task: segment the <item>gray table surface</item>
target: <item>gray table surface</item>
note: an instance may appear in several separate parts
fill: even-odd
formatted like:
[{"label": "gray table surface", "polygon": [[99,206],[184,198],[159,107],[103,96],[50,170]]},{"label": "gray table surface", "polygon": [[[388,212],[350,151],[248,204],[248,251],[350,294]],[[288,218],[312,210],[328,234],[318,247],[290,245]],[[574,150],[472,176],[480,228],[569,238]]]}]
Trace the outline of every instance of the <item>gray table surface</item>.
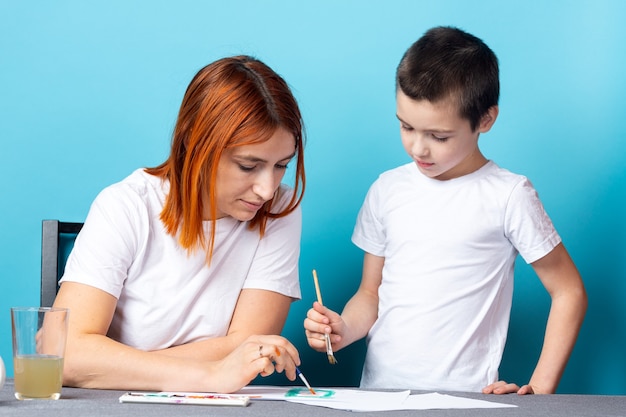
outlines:
[{"label": "gray table surface", "polygon": [[491,396],[475,393],[450,392],[446,394],[518,405],[517,408],[483,409],[416,410],[373,412],[354,412],[310,406],[282,401],[252,401],[248,407],[227,407],[184,405],[139,404],[122,404],[117,400],[124,391],[78,389],[63,387],[61,400],[54,401],[45,400],[17,401],[13,394],[13,381],[9,379],[0,393],[0,416],[20,417],[25,416],[47,417],[136,416],[162,417],[167,416],[200,416],[204,417],[221,416],[276,417],[331,417],[352,415],[361,417],[376,416],[402,417],[407,416],[436,416],[440,417],[457,416],[502,416],[506,417],[525,416],[576,417],[580,416],[599,417],[626,416],[626,396],[568,395],[542,395],[520,396],[514,394],[502,396]]}]

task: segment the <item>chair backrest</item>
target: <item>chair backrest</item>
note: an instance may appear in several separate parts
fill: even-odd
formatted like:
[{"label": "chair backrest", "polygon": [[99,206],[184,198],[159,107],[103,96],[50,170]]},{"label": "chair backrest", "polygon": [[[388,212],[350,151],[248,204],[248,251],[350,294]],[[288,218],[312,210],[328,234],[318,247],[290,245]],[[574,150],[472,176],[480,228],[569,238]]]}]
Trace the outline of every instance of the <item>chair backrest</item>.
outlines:
[{"label": "chair backrest", "polygon": [[58,290],[58,281],[64,269],[65,261],[65,252],[63,251],[62,236],[67,237],[72,243],[76,236],[81,230],[83,223],[71,222],[63,222],[56,220],[42,220],[42,242],[41,283],[40,302],[42,307],[48,307],[52,306]]}]

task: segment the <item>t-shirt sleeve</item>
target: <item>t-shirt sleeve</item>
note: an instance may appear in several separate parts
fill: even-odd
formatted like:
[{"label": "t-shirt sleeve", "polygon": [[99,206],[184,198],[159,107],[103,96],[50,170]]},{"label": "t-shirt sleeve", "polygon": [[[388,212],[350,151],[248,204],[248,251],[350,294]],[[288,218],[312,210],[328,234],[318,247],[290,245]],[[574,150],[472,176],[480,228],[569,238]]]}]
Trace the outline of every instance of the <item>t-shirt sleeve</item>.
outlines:
[{"label": "t-shirt sleeve", "polygon": [[96,198],[91,206],[83,227],[76,239],[73,249],[69,256],[61,282],[71,281],[89,285],[102,290],[118,298],[128,274],[128,270],[132,263],[136,253],[139,249],[139,235],[147,233],[146,229],[147,225],[146,214],[140,212],[146,209],[138,203],[139,197],[120,185],[116,185],[104,189]]},{"label": "t-shirt sleeve", "polygon": [[369,189],[363,204],[360,209],[358,214],[356,224],[352,236],[352,241],[356,246],[365,251],[376,256],[384,256],[385,244],[385,231],[382,223],[378,215],[378,205],[381,200],[380,195],[380,180],[374,183]]},{"label": "t-shirt sleeve", "polygon": [[[301,299],[301,292],[299,282],[299,262],[302,220],[302,213],[299,205],[295,210],[286,216],[268,220],[264,235],[260,240],[258,248],[253,260],[243,288],[253,289],[262,289],[276,292],[297,299]],[[282,196],[277,207],[284,207],[291,197],[292,191],[283,189]]]},{"label": "t-shirt sleeve", "polygon": [[512,191],[505,211],[505,228],[507,237],[527,263],[532,263],[548,254],[560,243],[561,239],[538,196],[536,191],[528,179],[524,178]]}]

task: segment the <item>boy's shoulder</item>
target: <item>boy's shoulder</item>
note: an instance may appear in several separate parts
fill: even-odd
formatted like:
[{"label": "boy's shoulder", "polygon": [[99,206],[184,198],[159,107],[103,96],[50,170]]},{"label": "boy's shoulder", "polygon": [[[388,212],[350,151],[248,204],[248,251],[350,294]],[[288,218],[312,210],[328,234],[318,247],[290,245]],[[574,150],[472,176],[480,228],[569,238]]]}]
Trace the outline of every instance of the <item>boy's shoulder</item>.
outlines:
[{"label": "boy's shoulder", "polygon": [[[518,174],[500,166],[490,159],[483,167],[472,173],[446,182],[461,182],[486,179],[499,179],[506,182],[517,182],[528,179],[524,175]],[[420,173],[415,163],[411,162],[384,171],[378,176],[377,181],[393,181],[405,178],[411,178],[424,179],[429,182],[442,183],[441,181],[435,180],[427,177]]]},{"label": "boy's shoulder", "polygon": [[387,170],[379,174],[377,181],[381,181],[395,180],[399,178],[411,177],[419,173],[416,166],[414,162],[410,162]]},{"label": "boy's shoulder", "polygon": [[414,162],[412,162],[381,172],[369,189],[380,195],[391,195],[409,190],[416,190],[442,192],[458,192],[462,189],[467,190],[475,190],[472,192],[500,193],[508,194],[522,186],[528,188],[534,188],[526,176],[515,173],[499,166],[490,159],[484,166],[470,174],[450,180],[442,181],[428,177],[421,173]]},{"label": "boy's shoulder", "polygon": [[485,177],[490,177],[499,178],[504,181],[509,181],[518,182],[522,180],[526,180],[528,178],[526,176],[511,171],[505,168],[499,166],[498,164],[491,160],[489,160],[479,171],[483,171]]}]

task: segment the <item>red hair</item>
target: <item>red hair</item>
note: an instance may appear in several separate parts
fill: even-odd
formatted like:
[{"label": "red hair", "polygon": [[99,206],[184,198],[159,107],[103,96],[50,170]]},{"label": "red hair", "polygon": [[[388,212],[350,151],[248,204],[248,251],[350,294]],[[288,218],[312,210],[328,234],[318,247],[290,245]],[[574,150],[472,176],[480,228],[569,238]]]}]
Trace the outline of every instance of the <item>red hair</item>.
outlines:
[{"label": "red hair", "polygon": [[[200,247],[206,250],[209,263],[212,255],[215,235],[216,201],[216,179],[219,160],[226,149],[266,141],[281,127],[293,134],[295,139],[296,161],[294,192],[290,201],[280,212],[271,212],[272,205],[277,196],[265,203],[249,223],[249,229],[258,228],[262,238],[268,218],[280,218],[294,211],[302,201],[305,185],[303,142],[303,124],[299,107],[286,82],[269,67],[257,59],[247,56],[236,56],[218,60],[201,69],[193,78],[187,89],[182,102],[173,135],[171,151],[168,159],[159,166],[145,169],[148,173],[169,180],[170,188],[160,218],[169,234],[175,236],[178,232],[178,240],[183,248],[192,251]],[[203,228],[203,195],[208,195],[212,225],[210,236],[207,243]]]}]

